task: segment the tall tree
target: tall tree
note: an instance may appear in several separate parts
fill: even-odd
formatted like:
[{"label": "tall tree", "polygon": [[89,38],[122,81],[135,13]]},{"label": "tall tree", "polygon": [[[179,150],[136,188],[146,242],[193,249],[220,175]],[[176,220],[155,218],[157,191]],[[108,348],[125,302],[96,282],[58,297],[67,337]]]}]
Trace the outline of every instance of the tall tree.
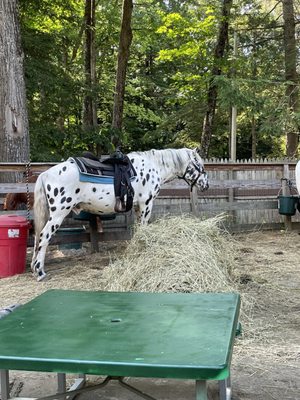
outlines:
[{"label": "tall tree", "polygon": [[212,69],[211,78],[209,84],[207,96],[207,104],[206,113],[204,118],[202,135],[201,140],[201,152],[204,157],[207,157],[214,126],[215,113],[216,109],[217,101],[217,87],[215,81],[215,77],[221,75],[222,71],[221,66],[221,62],[224,57],[225,50],[228,39],[228,32],[229,24],[230,10],[232,6],[232,0],[223,0],[222,10],[218,36],[214,54],[214,64]]},{"label": "tall tree", "polygon": [[[97,105],[95,97],[96,77],[96,63],[95,40],[95,0],[86,0],[85,5],[85,62],[84,66],[85,70],[85,94],[83,104],[83,130],[88,133],[89,132],[94,131],[97,125]],[[97,150],[91,142],[88,146],[91,151]]]},{"label": "tall tree", "polygon": [[[23,68],[23,54],[21,46],[21,40],[17,4],[17,0],[0,0],[0,104],[0,160],[6,162],[27,162],[29,158],[29,146],[28,123],[24,77]],[[5,181],[10,178],[5,174],[1,174],[0,180]]]},{"label": "tall tree", "polygon": [[130,48],[133,36],[132,33],[131,23],[133,4],[132,0],[124,0],[123,3],[121,28],[119,42],[119,47],[117,67],[114,100],[112,124],[112,143],[117,147],[121,145],[121,136],[123,113],[125,89],[127,67],[130,53]]},{"label": "tall tree", "polygon": [[284,30],[284,42],[285,64],[285,76],[287,83],[286,94],[288,98],[288,104],[290,117],[290,123],[288,123],[286,128],[287,142],[286,150],[287,156],[292,157],[296,155],[297,151],[299,130],[300,126],[295,115],[299,110],[299,91],[298,86],[299,82],[296,67],[297,62],[296,59],[297,52],[296,48],[295,27],[294,7],[293,0],[283,0],[282,3],[283,8]]}]

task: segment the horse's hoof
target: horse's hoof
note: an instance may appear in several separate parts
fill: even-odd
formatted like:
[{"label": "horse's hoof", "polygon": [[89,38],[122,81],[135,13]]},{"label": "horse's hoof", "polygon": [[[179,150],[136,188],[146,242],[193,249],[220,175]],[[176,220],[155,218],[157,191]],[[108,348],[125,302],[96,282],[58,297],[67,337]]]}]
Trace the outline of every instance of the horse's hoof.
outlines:
[{"label": "horse's hoof", "polygon": [[38,283],[39,282],[45,279],[47,275],[46,273],[41,273],[43,274],[39,274],[36,279],[37,279]]}]

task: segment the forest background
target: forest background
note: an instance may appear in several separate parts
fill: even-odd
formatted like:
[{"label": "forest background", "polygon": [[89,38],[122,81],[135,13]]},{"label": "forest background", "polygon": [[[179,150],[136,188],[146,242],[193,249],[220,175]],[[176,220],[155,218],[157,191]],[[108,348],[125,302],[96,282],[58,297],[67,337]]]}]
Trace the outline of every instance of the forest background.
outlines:
[{"label": "forest background", "polygon": [[[298,100],[298,49],[300,0],[264,1],[169,0],[123,0],[19,0],[17,4],[26,91],[26,106],[28,118],[28,149],[30,144],[30,155],[23,152],[18,161],[53,161],[59,161],[87,149],[99,154],[107,154],[113,150],[112,141],[121,144],[124,152],[154,148],[201,146],[204,157],[231,158],[231,134],[236,120],[236,158],[297,156],[300,119]],[[12,152],[2,150],[2,161],[12,161]],[[118,86],[118,74],[123,72],[124,90]],[[3,9],[17,0],[0,0]],[[2,29],[1,44],[5,46],[7,33]],[[0,138],[5,143],[7,132],[2,128]],[[4,98],[5,87],[0,88],[0,100]]]}]

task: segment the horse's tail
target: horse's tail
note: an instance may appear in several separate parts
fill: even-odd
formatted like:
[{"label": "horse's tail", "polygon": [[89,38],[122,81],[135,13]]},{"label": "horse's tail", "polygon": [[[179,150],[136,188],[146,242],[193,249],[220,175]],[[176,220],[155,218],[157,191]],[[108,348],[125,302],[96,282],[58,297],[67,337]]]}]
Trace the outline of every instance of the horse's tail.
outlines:
[{"label": "horse's tail", "polygon": [[43,179],[43,173],[38,178],[35,185],[34,196],[34,219],[35,235],[37,239],[49,218],[49,211],[48,204],[45,191]]}]

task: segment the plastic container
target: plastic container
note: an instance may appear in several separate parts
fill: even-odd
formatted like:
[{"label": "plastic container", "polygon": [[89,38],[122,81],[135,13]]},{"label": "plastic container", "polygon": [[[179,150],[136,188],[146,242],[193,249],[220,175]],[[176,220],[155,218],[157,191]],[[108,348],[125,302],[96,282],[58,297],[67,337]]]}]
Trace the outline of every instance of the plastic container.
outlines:
[{"label": "plastic container", "polygon": [[25,272],[26,262],[27,239],[28,237],[29,224],[25,217],[14,215],[1,215],[0,218],[0,278],[8,277]]},{"label": "plastic container", "polygon": [[278,204],[279,214],[284,215],[292,216],[295,215],[296,211],[296,207],[299,200],[299,197],[290,195],[291,196],[285,196],[282,195],[278,196]]}]

